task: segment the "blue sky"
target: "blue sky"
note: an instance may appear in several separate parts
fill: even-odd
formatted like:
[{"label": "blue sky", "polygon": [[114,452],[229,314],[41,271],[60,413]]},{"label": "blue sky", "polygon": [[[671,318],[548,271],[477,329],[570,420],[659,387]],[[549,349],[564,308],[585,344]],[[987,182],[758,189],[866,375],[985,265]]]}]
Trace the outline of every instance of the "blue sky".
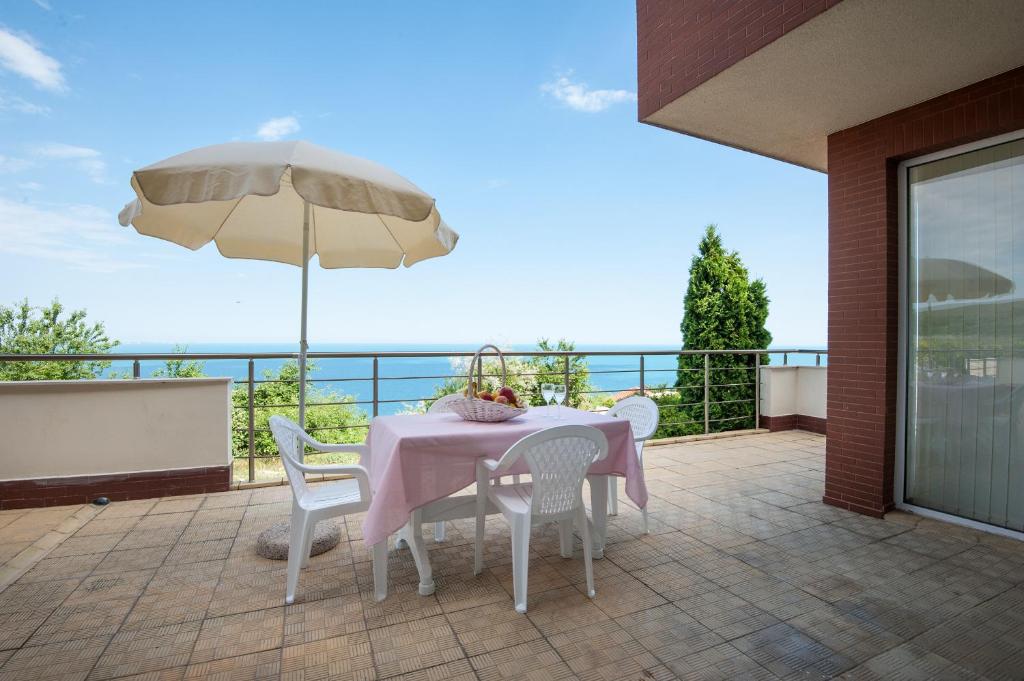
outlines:
[{"label": "blue sky", "polygon": [[222,259],[212,245],[196,252],[138,235],[117,225],[116,213],[130,197],[130,171],[192,147],[232,140],[299,138],[387,164],[436,197],[443,217],[463,237],[453,255],[397,270],[312,270],[309,339],[317,342],[531,342],[540,336],[565,337],[583,343],[676,344],[688,266],[704,224],[717,222],[729,247],[739,249],[752,274],[765,278],[772,303],[769,324],[778,344],[824,345],[826,334],[826,180],[825,175],[637,123],[634,3],[365,2],[286,7],[278,3],[86,3],[57,0],[8,0],[0,21],[0,305],[26,297],[38,305],[58,296],[69,306],[85,308],[123,342],[291,342],[298,327],[299,270],[285,265]]}]

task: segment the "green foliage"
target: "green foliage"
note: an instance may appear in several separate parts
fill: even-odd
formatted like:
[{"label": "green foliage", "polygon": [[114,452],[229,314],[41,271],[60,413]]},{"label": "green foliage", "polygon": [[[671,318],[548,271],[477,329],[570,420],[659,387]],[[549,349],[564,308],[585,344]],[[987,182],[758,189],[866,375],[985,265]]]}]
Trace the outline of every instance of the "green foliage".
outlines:
[{"label": "green foliage", "polygon": [[695,420],[692,408],[686,405],[679,390],[662,386],[661,387],[647,388],[646,395],[652,399],[659,407],[660,415],[659,425],[653,437],[654,439],[679,437],[694,434],[703,433],[703,412],[701,407],[699,417],[699,423],[690,423]]},{"label": "green foliage", "polygon": [[[564,356],[542,357],[527,357],[505,356],[507,378],[506,384],[531,405],[540,406],[544,404],[540,388],[541,384],[546,382],[561,383],[565,381],[565,360]],[[585,357],[573,355],[569,360],[570,375],[567,390],[566,404],[583,409],[588,409],[605,402],[591,394],[593,387],[590,381],[589,365]],[[455,392],[462,392],[466,389],[469,358],[452,362],[453,372],[459,377],[446,379],[434,392],[432,400]],[[493,390],[500,386],[501,378],[501,364],[497,358],[484,358],[484,379],[482,389]],[[537,350],[571,352],[575,350],[575,343],[564,339],[552,342],[548,339],[540,339],[537,343]],[[422,413],[428,405],[421,404],[409,411]]]},{"label": "green foliage", "polygon": [[[155,370],[152,375],[156,377],[179,378],[193,378],[205,376],[205,362],[193,360],[175,359],[165,361],[164,368]],[[184,354],[188,351],[187,346],[176,344],[173,349],[173,353]]]},{"label": "green foliage", "polygon": [[[724,249],[721,237],[714,225],[708,225],[699,246],[699,253],[692,259],[681,327],[684,350],[766,349],[772,338],[766,327],[769,301],[764,283],[761,279],[752,280],[738,253]],[[754,358],[749,355],[711,355],[710,360],[709,418],[711,431],[716,432],[754,427]],[[666,418],[665,421],[692,421],[689,425],[678,424],[677,429],[696,433],[704,430],[704,355],[682,355],[679,359],[676,386],[679,418]],[[769,356],[762,354],[761,362],[766,365]]]},{"label": "green foliage", "polygon": [[[67,312],[57,298],[47,307],[31,307],[27,299],[8,307],[0,305],[0,354],[94,354],[105,353],[118,345],[118,341],[109,339],[102,323],[88,323],[85,309]],[[67,380],[97,378],[111,362],[70,362],[0,362],[0,380]]]},{"label": "green foliage", "polygon": [[[315,438],[326,443],[360,443],[365,439],[368,420],[365,412],[352,404],[353,397],[317,389],[311,381],[307,381],[306,404],[306,427]],[[281,405],[297,405],[299,396],[298,363],[290,360],[276,372],[266,370],[263,382],[256,385],[254,391],[255,456],[260,457],[278,456],[278,450],[269,429],[269,418],[274,415],[281,415],[298,422],[298,407]],[[232,435],[234,457],[248,457],[248,387],[243,385],[233,390]],[[314,367],[312,362],[307,362],[307,372],[311,374]],[[360,426],[343,429],[344,426]]]}]

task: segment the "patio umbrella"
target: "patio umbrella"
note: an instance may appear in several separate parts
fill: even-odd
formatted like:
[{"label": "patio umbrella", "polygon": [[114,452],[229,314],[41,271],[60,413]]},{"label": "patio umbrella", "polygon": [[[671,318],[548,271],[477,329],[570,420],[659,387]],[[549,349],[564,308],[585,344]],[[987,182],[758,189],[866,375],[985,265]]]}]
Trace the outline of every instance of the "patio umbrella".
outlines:
[{"label": "patio umbrella", "polygon": [[195,250],[213,240],[222,256],[281,262],[302,267],[301,317],[299,339],[299,419],[304,427],[307,337],[308,266],[314,253],[323,268],[377,267],[395,268],[450,253],[459,238],[442,220],[432,198],[403,177],[381,165],[301,141],[237,142],[197,148],[132,172],[131,185],[137,196],[118,214],[121,226],[132,225],[138,233],[164,239]]},{"label": "patio umbrella", "polygon": [[1016,288],[1013,281],[979,265],[961,260],[940,258],[921,258],[918,267],[918,303],[928,302],[932,296],[939,302],[949,299],[960,301],[979,299],[1013,292]]}]

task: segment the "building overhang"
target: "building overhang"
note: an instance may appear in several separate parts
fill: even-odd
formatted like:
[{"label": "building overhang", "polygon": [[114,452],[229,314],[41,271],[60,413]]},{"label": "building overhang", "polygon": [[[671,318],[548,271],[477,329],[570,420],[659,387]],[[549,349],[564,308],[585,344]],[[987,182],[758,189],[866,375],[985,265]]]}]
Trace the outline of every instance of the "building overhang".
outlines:
[{"label": "building overhang", "polygon": [[643,117],[643,122],[821,171],[827,172],[827,135],[844,130],[1024,65],[1024,3],[1019,0],[843,0]]}]

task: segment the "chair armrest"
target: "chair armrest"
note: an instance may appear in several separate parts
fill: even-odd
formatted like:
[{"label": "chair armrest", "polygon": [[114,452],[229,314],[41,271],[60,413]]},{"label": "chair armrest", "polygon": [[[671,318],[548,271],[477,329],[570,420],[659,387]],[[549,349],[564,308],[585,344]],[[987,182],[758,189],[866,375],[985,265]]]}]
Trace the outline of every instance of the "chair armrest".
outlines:
[{"label": "chair armrest", "polygon": [[293,462],[296,467],[304,474],[348,474],[357,480],[360,492],[360,496],[364,503],[369,504],[371,497],[369,475],[367,469],[360,465],[350,464],[310,465],[302,463]]},{"label": "chair armrest", "polygon": [[303,463],[293,462],[296,467],[304,473],[311,474],[349,474],[355,477],[368,477],[368,472],[366,468],[357,464],[339,464],[311,465]]},{"label": "chair armrest", "polygon": [[328,453],[345,453],[347,452],[359,454],[361,459],[368,456],[370,452],[369,446],[362,444],[348,444],[350,443],[334,444],[319,443],[314,448],[321,452]]},{"label": "chair armrest", "polygon": [[327,453],[342,452],[348,452],[357,453],[361,456],[365,456],[369,454],[369,447],[365,444],[346,443],[334,444],[322,443],[306,433],[300,433],[298,436],[300,440],[310,447],[318,451]]}]

